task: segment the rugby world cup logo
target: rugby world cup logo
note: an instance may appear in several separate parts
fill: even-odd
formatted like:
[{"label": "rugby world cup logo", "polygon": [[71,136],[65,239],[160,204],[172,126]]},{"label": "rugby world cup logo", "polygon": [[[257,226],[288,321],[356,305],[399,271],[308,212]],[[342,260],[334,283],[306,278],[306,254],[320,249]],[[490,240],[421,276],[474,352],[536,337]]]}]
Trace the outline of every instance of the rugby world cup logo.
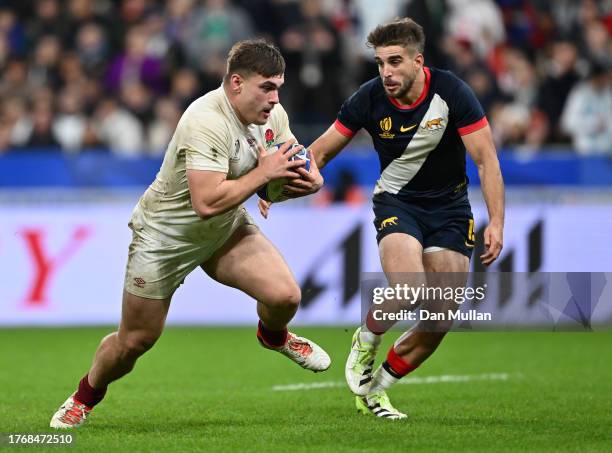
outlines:
[{"label": "rugby world cup logo", "polygon": [[380,127],[383,132],[378,135],[382,138],[389,139],[393,138],[395,134],[390,133],[390,132],[392,128],[392,121],[391,117],[386,117],[379,121],[379,123]]}]

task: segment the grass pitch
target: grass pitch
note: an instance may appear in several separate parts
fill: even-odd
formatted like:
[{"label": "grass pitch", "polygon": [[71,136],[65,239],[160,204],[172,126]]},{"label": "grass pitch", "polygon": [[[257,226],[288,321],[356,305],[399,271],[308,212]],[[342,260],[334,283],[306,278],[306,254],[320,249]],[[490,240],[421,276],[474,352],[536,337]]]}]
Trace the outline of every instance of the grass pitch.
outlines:
[{"label": "grass pitch", "polygon": [[[332,356],[332,367],[322,375],[304,371],[280,355],[257,346],[254,328],[168,328],[155,347],[140,360],[131,374],[110,386],[106,399],[95,410],[85,426],[74,432],[75,444],[69,451],[378,451],[432,451],[453,450],[486,451],[612,451],[612,333],[451,333],[433,357],[411,376],[418,377],[449,375],[477,377],[489,373],[507,373],[507,380],[483,380],[396,385],[389,393],[395,406],[410,413],[408,421],[389,421],[358,415],[347,387],[338,386],[343,380],[343,368],[353,329],[335,328],[296,328],[296,332],[319,342]],[[99,339],[113,328],[74,328],[66,329],[0,329],[2,368],[0,375],[0,433],[50,432],[48,425],[51,415],[73,390],[88,368]],[[302,383],[329,387],[280,392],[273,387]],[[395,334],[387,336],[385,351]]]}]

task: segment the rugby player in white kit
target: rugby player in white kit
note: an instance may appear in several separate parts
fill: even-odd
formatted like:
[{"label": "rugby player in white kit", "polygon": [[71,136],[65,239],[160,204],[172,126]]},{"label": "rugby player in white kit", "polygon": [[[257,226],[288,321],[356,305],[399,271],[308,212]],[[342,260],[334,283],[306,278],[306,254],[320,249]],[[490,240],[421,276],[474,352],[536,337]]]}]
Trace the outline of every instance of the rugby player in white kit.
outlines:
[{"label": "rugby player in white kit", "polygon": [[[190,272],[199,266],[211,277],[222,284],[240,289],[256,300],[259,319],[257,338],[263,347],[279,352],[306,369],[324,372],[330,365],[329,355],[312,341],[287,331],[287,325],[297,311],[301,296],[300,288],[281,254],[260,231],[241,204],[263,185],[278,178],[304,178],[311,181],[320,176],[315,162],[308,173],[302,166],[304,161],[290,159],[300,148],[287,149],[295,140],[289,126],[287,114],[279,103],[279,89],[284,81],[285,62],[277,48],[261,40],[237,42],[229,52],[226,73],[222,85],[193,102],[184,113],[168,146],[162,166],[154,181],[138,202],[129,224],[134,236],[130,245],[124,285],[122,313],[119,329],[103,338],[88,373],[81,379],[77,389],[52,417],[50,427],[73,428],[80,426],[104,396],[108,385],[131,371],[138,357],[152,347],[162,332],[172,296]],[[286,141],[277,153],[267,154],[265,149]]]}]

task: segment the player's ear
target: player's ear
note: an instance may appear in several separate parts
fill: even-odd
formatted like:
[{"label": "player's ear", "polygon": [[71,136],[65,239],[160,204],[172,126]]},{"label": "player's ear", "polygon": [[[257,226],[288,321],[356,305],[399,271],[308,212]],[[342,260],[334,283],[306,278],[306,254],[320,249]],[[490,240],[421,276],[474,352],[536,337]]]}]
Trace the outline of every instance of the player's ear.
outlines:
[{"label": "player's ear", "polygon": [[424,57],[422,53],[417,52],[414,58],[414,60],[415,64],[419,67],[423,67],[424,63]]},{"label": "player's ear", "polygon": [[230,90],[235,94],[239,94],[242,90],[242,89],[244,82],[243,78],[240,74],[236,73],[230,75],[229,80]]}]

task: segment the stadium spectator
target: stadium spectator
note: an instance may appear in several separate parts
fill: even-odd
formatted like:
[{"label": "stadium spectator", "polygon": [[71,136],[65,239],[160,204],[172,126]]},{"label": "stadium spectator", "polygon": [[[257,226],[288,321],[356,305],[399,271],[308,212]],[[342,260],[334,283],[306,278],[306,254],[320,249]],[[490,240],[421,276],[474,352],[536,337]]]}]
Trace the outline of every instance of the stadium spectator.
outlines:
[{"label": "stadium spectator", "polygon": [[610,40],[608,31],[603,23],[599,21],[594,21],[589,27],[584,30],[584,37],[585,47],[584,51],[587,57],[592,61],[596,62],[601,65],[608,65],[612,63],[612,40]]},{"label": "stadium spectator", "polygon": [[38,42],[42,37],[52,35],[64,41],[68,32],[66,25],[60,16],[60,6],[57,0],[40,0],[35,3],[34,15],[28,23],[26,30],[26,34],[29,42],[32,43]]},{"label": "stadium spectator", "polygon": [[46,35],[39,40],[36,46],[32,60],[28,66],[28,85],[35,88],[44,87],[50,87],[56,90],[60,85],[60,79],[58,65],[61,54],[61,44],[57,37],[50,35]]},{"label": "stadium spectator", "polygon": [[34,104],[32,119],[32,127],[28,138],[24,145],[25,146],[31,148],[60,148],[60,144],[52,128],[53,114],[53,110],[51,102],[48,100],[42,99]]},{"label": "stadium spectator", "polygon": [[78,56],[75,52],[65,52],[60,62],[59,66],[60,76],[63,83],[67,85],[84,83],[87,78],[80,60]]},{"label": "stadium spectator", "polygon": [[503,42],[505,38],[505,31],[500,8],[491,0],[447,0],[449,7],[449,15],[447,21],[446,34],[452,37],[469,42],[479,58],[486,59],[495,47]]},{"label": "stadium spectator", "polygon": [[[410,17],[423,27],[426,36],[444,36],[445,19],[448,11],[447,0],[442,0],[433,2],[426,0],[411,0],[406,6],[402,15],[405,17]],[[425,43],[425,52],[427,64],[436,67],[446,67],[446,57],[441,45],[443,40],[433,39],[428,39]]]},{"label": "stadium spectator", "polygon": [[537,90],[536,108],[538,113],[542,115],[542,121],[531,125],[533,128],[537,124],[542,131],[541,136],[543,142],[550,143],[559,143],[568,142],[568,137],[560,130],[559,121],[569,92],[580,79],[576,66],[578,54],[576,45],[564,37],[554,42],[551,49],[551,59],[548,64],[546,73]]},{"label": "stadium spectator", "polygon": [[135,80],[122,84],[120,92],[120,100],[123,106],[133,114],[139,121],[144,126],[148,125],[153,116],[153,103],[154,99],[149,89],[144,84],[136,80]]},{"label": "stadium spectator", "polygon": [[530,144],[543,142],[541,135],[545,130],[541,127],[533,127],[534,123],[538,126],[541,116],[533,116],[533,107],[535,103],[538,82],[536,69],[522,50],[514,48],[503,48],[499,54],[499,64],[497,78],[502,95],[497,98],[497,102],[491,106],[491,113],[494,137],[499,145],[518,145],[526,141]]},{"label": "stadium spectator", "polygon": [[500,101],[501,95],[495,79],[491,72],[485,67],[477,67],[479,66],[465,72],[463,76],[465,80],[473,90],[482,106],[485,111],[490,111],[496,103]]},{"label": "stadium spectator", "polygon": [[355,61],[356,85],[359,85],[367,81],[371,78],[371,74],[376,72],[377,68],[372,59],[373,52],[365,46],[368,34],[377,24],[386,22],[400,15],[405,2],[398,0],[384,0],[380,1],[364,0],[354,0],[351,2],[355,15],[355,26],[353,32],[353,39],[349,46],[351,50],[352,57]]},{"label": "stadium spectator", "polygon": [[8,146],[18,148],[24,145],[28,139],[32,126],[31,121],[28,115],[28,107],[23,97],[15,95],[6,98],[2,105],[2,117],[1,122],[3,127],[7,129],[8,141]]},{"label": "stadium spectator", "polygon": [[65,14],[61,21],[64,25],[65,29],[63,36],[65,40],[64,44],[70,49],[74,49],[77,37],[81,28],[93,23],[97,24],[104,29],[112,31],[119,29],[120,23],[113,19],[112,11],[108,9],[109,3],[99,1],[97,5],[93,0],[67,0]]},{"label": "stadium spectator", "polygon": [[96,77],[102,77],[105,69],[109,51],[109,46],[106,31],[99,25],[95,23],[90,23],[85,25],[78,31],[76,39],[76,52],[84,70],[88,75]]},{"label": "stadium spectator", "polygon": [[112,98],[106,98],[100,102],[95,114],[95,129],[100,142],[115,154],[122,157],[135,157],[141,154],[144,149],[143,127],[136,117],[127,110],[119,106],[116,100]]},{"label": "stadium spectator", "polygon": [[171,139],[180,118],[182,109],[179,109],[176,102],[169,98],[160,98],[155,105],[155,116],[147,132],[147,149],[150,154],[160,156],[165,152],[167,146]]},{"label": "stadium spectator", "polygon": [[201,8],[195,11],[182,43],[191,66],[195,69],[214,79],[216,87],[225,71],[225,56],[234,42],[251,37],[253,33],[253,26],[251,20],[244,10],[236,6],[229,0],[205,0]]},{"label": "stadium spectator", "polygon": [[194,0],[167,0],[165,8],[165,21],[164,28],[167,39],[171,42],[182,42],[186,41],[186,32],[195,4]]},{"label": "stadium spectator", "polygon": [[11,58],[4,66],[0,79],[0,96],[15,95],[23,97],[27,96],[30,90],[29,89],[27,77],[27,65],[24,60],[16,58]]},{"label": "stadium spectator", "polygon": [[125,41],[125,51],[116,56],[110,65],[106,78],[106,84],[108,89],[114,92],[119,92],[124,84],[136,82],[141,82],[154,93],[161,93],[164,88],[164,77],[162,59],[151,55],[147,50],[147,45],[148,35],[143,27],[135,26],[128,31]]},{"label": "stadium spectator", "polygon": [[24,28],[17,18],[15,13],[11,9],[0,8],[0,35],[3,35],[7,41],[11,54],[15,56],[22,56],[25,54],[27,47],[27,40]]},{"label": "stadium spectator", "polygon": [[299,3],[298,21],[287,28],[280,37],[280,46],[287,63],[285,84],[288,92],[286,104],[289,113],[297,122],[318,123],[327,123],[334,118],[338,107],[342,101],[339,82],[341,77],[342,66],[337,64],[341,59],[338,34],[330,20],[324,16],[320,0],[306,0]]},{"label": "stadium spectator", "polygon": [[71,87],[67,87],[58,95],[58,114],[53,123],[53,130],[54,134],[64,151],[71,153],[79,152],[85,143],[85,136],[88,125],[88,120],[83,111],[83,100],[79,95],[78,89]]},{"label": "stadium spectator", "polygon": [[175,72],[172,77],[170,95],[179,105],[182,110],[186,109],[202,92],[207,90],[200,90],[197,74],[192,70],[187,68],[183,68]]},{"label": "stadium spectator", "polygon": [[609,118],[612,111],[612,85],[610,79],[610,71],[602,65],[594,64],[588,79],[575,86],[570,93],[564,110],[561,123],[565,132],[572,137],[573,145],[580,154],[604,154],[612,156],[612,123]]}]

